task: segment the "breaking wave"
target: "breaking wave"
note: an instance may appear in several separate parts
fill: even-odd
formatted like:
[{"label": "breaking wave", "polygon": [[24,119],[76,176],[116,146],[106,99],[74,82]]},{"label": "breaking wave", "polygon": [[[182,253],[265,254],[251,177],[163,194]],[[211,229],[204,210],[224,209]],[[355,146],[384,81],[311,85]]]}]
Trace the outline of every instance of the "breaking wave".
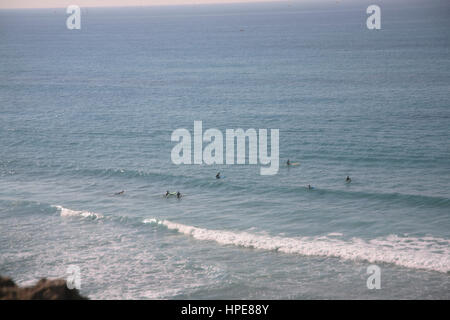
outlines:
[{"label": "breaking wave", "polygon": [[367,241],[359,238],[353,238],[347,241],[339,239],[340,234],[334,233],[327,236],[307,237],[286,237],[262,235],[245,232],[239,232],[220,230],[211,230],[172,222],[166,220],[146,219],[142,222],[165,226],[168,230],[174,230],[202,241],[214,241],[223,245],[232,245],[241,247],[275,251],[290,254],[298,254],[308,256],[323,256],[340,258],[345,260],[362,261],[367,261],[371,263],[388,263],[409,268],[430,270],[446,273],[450,272],[450,240],[431,237],[416,238],[412,237],[400,237],[396,235],[392,235],[382,238],[378,238]]}]

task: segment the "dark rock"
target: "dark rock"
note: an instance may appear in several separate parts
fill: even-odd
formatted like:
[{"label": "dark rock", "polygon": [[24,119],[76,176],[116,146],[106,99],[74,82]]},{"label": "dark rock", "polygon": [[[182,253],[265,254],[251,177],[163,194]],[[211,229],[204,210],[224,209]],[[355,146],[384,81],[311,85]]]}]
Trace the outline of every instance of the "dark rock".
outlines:
[{"label": "dark rock", "polygon": [[0,299],[3,300],[86,300],[87,298],[80,295],[77,289],[68,289],[65,280],[61,279],[49,280],[44,278],[40,280],[33,286],[20,288],[14,283],[12,279],[3,277],[0,276]]}]

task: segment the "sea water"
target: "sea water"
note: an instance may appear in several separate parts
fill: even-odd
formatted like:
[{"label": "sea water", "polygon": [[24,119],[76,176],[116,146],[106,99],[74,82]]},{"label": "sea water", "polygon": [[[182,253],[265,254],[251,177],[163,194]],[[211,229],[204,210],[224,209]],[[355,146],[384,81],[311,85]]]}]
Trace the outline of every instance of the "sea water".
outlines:
[{"label": "sea water", "polygon": [[[81,8],[81,30],[67,30],[65,9],[2,10],[0,14],[0,275],[9,276],[22,285],[32,284],[41,277],[66,278],[69,266],[80,267],[81,293],[95,299],[424,299],[449,299],[450,243],[450,7],[448,1],[377,1],[381,9],[381,30],[369,30],[366,25],[368,1],[316,3],[284,2],[279,3],[130,8]],[[174,165],[171,160],[171,133],[178,128],[192,129],[195,120],[202,121],[205,128],[279,129],[280,171],[274,176],[261,176],[259,165]],[[379,266],[381,289],[367,289],[368,266]],[[162,197],[167,190],[185,195],[180,199]],[[301,165],[287,167],[287,159]],[[219,170],[224,179],[214,179]]]}]

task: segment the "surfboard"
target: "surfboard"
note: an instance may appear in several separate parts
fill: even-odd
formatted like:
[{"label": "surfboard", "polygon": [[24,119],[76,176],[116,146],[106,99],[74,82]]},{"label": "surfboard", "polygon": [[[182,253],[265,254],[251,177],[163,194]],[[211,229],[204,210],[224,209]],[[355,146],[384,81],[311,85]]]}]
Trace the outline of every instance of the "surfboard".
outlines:
[{"label": "surfboard", "polygon": [[163,194],[163,197],[176,196],[177,193],[175,192],[170,192],[166,195],[167,194]]}]

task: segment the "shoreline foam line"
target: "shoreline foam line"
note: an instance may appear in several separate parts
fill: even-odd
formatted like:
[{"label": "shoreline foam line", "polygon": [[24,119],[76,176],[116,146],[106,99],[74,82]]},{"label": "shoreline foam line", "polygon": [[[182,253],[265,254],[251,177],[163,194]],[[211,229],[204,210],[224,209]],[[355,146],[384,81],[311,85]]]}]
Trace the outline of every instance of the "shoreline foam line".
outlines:
[{"label": "shoreline foam line", "polygon": [[[408,268],[450,273],[450,240],[428,236],[419,238],[415,237],[402,237],[394,235],[367,240],[356,238],[345,240],[340,239],[342,233],[330,233],[326,236],[306,237],[286,237],[258,234],[241,231],[215,230],[186,225],[165,220],[151,219],[140,220],[145,224],[151,224],[160,225],[166,228],[194,238],[201,241],[212,241],[224,245],[231,245],[239,247],[273,251],[289,254],[297,254],[307,256],[318,256],[333,257],[353,261],[367,261],[371,263],[387,263]],[[75,217],[97,219],[105,218],[102,214],[83,210],[73,210],[57,205],[53,205],[60,213],[60,217]]]},{"label": "shoreline foam line", "polygon": [[353,238],[348,241],[325,236],[292,238],[253,234],[246,232],[237,232],[222,230],[212,230],[171,222],[166,220],[146,219],[142,222],[161,225],[170,230],[174,230],[202,241],[214,241],[223,245],[232,245],[240,247],[275,251],[290,254],[297,254],[307,256],[323,256],[340,258],[344,260],[359,261],[367,261],[371,263],[388,263],[403,267],[448,273],[450,272],[450,240],[431,237],[416,238],[412,237],[400,237],[396,235],[373,239],[368,241],[358,238]]}]

